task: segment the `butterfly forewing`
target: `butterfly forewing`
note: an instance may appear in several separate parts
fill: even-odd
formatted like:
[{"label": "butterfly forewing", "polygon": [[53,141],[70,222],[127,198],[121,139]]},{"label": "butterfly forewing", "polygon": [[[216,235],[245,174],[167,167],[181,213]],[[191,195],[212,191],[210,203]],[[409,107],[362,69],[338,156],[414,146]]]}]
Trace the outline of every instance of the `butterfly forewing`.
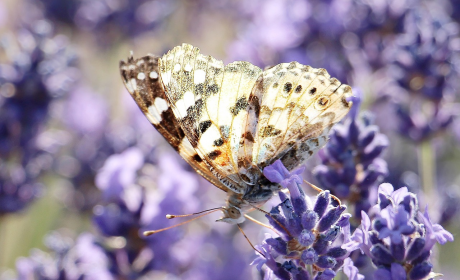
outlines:
[{"label": "butterfly forewing", "polygon": [[[223,179],[224,183],[235,192],[243,193],[247,182],[245,175],[240,173],[238,169],[238,151],[243,143],[242,139],[248,98],[253,86],[261,72],[261,69],[247,62],[235,62],[224,67],[222,62],[211,57],[197,54],[194,61],[192,53],[196,54],[196,49],[185,43],[182,47],[174,49],[161,59],[162,69],[167,77],[165,84],[167,95],[171,94],[169,99],[172,104],[173,110],[191,143],[201,157],[211,166],[214,173]],[[189,77],[193,77],[192,83]]]},{"label": "butterfly forewing", "polygon": [[219,188],[225,191],[228,189],[211,173],[208,166],[198,155],[186,137],[180,124],[176,118],[173,112],[160,79],[160,72],[158,66],[158,57],[150,55],[135,60],[130,56],[126,62],[120,61],[120,71],[124,83],[129,92],[147,118],[181,156],[201,175],[206,179]]}]

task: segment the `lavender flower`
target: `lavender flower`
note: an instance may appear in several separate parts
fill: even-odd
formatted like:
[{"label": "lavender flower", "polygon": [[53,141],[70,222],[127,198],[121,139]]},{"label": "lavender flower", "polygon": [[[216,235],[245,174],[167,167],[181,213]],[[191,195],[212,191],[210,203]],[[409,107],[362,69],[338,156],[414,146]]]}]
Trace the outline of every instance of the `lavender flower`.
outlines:
[{"label": "lavender flower", "polygon": [[375,215],[371,220],[363,210],[362,217],[362,224],[353,234],[350,241],[341,247],[351,252],[359,249],[369,257],[378,268],[374,274],[374,279],[411,280],[424,279],[428,276],[432,277],[436,275],[432,270],[432,266],[430,262],[431,250],[436,242],[444,244],[448,241],[453,242],[453,235],[446,231],[439,224],[432,224],[426,209],[424,215],[418,211],[418,202],[415,194],[411,193],[404,187],[394,191],[393,186],[386,183],[379,186],[379,199],[378,204],[374,206],[373,211]]},{"label": "lavender flower", "polygon": [[[244,266],[244,260],[240,253],[235,249],[229,240],[230,236],[226,236],[213,231],[209,232],[203,232],[190,236],[184,236],[184,227],[171,229],[166,232],[161,232],[147,238],[140,235],[143,231],[147,230],[164,228],[171,225],[164,215],[174,213],[192,213],[201,210],[202,204],[195,196],[199,186],[197,176],[185,170],[173,156],[166,153],[162,155],[161,161],[157,162],[156,157],[147,156],[137,147],[132,147],[122,153],[109,157],[100,171],[96,178],[96,184],[102,192],[103,203],[95,207],[94,211],[95,215],[93,220],[96,227],[104,236],[110,239],[115,238],[124,240],[124,245],[120,248],[106,251],[112,262],[111,270],[116,276],[136,279],[143,276],[147,277],[156,271],[164,271],[172,275],[188,275],[187,278],[201,276],[195,279],[233,279],[242,277],[246,272],[240,269],[232,272],[225,272],[213,262],[220,260],[239,267]],[[192,256],[203,254],[203,248],[210,247],[221,249],[223,243],[230,243],[225,248],[225,252],[235,252],[231,255],[215,253],[212,260],[208,260],[204,263]]]},{"label": "lavender flower", "polygon": [[35,197],[39,193],[37,180],[42,171],[50,166],[50,161],[38,140],[48,119],[48,113],[51,103],[71,89],[78,75],[78,71],[75,67],[75,55],[69,50],[67,40],[63,35],[54,36],[53,25],[38,16],[15,31],[15,36],[5,37],[1,46],[5,51],[9,62],[0,65],[0,181],[0,214],[19,211],[27,206]]},{"label": "lavender flower", "polygon": [[[349,227],[350,214],[343,214],[347,207],[342,205],[335,207],[331,206],[331,199],[329,191],[321,192],[317,197],[316,203],[311,207],[309,199],[304,193],[300,186],[301,179],[299,175],[302,169],[289,173],[279,160],[264,169],[264,174],[271,182],[280,183],[288,188],[290,193],[289,198],[284,192],[279,192],[281,203],[270,210],[270,215],[265,215],[271,224],[281,236],[274,238],[270,237],[264,240],[263,245],[257,247],[262,253],[252,264],[257,266],[259,270],[265,265],[275,276],[281,279],[315,279],[331,279],[335,276],[335,272],[342,266],[347,255],[346,251],[340,247],[340,239],[342,227]],[[312,266],[311,274],[306,266]]]},{"label": "lavender flower", "polygon": [[388,49],[392,54],[388,73],[397,84],[397,89],[391,95],[393,99],[399,121],[399,131],[401,135],[417,142],[426,140],[444,130],[454,121],[454,106],[449,101],[459,84],[457,80],[458,72],[458,62],[456,58],[459,54],[453,43],[459,37],[458,28],[439,6],[425,3],[425,6],[411,8],[404,19],[404,33],[397,35],[393,46]]},{"label": "lavender flower", "polygon": [[46,280],[57,279],[67,279],[72,280],[83,279],[98,279],[105,280],[114,279],[109,270],[109,265],[110,261],[105,254],[103,247],[96,241],[96,237],[88,233],[84,233],[80,235],[74,245],[71,239],[65,237],[57,233],[52,233],[46,237],[45,243],[51,252],[47,253],[37,249],[34,249],[29,257],[22,257],[17,260],[16,264],[16,268],[18,275],[18,279],[42,279]]},{"label": "lavender flower", "polygon": [[[358,113],[360,105],[360,100],[357,96],[354,101],[354,105],[347,119],[343,123],[337,124],[334,128],[326,147],[319,152],[322,164],[314,168],[313,173],[318,181],[320,187],[330,190],[335,195],[341,199],[354,206],[354,215],[359,219],[361,211],[368,211],[376,197],[372,197],[372,193],[376,190],[377,186],[387,174],[387,164],[381,157],[381,155],[388,145],[388,141],[387,137],[379,132],[379,128],[373,124],[373,117],[368,113],[363,114],[358,119]],[[354,91],[359,95],[359,90]]]},{"label": "lavender flower", "polygon": [[154,0],[139,0],[127,2],[119,2],[115,4],[107,0],[101,0],[91,1],[81,1],[76,10],[74,20],[76,26],[83,30],[98,34],[98,41],[104,45],[119,39],[121,36],[134,37],[152,30],[159,25],[176,9],[176,1]]}]

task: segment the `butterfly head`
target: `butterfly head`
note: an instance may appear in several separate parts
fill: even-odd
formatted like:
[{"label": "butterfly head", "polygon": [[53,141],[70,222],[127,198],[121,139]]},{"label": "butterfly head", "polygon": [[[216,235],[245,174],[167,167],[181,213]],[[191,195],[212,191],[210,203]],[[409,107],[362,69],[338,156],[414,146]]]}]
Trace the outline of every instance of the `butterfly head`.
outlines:
[{"label": "butterfly head", "polygon": [[222,208],[222,211],[224,215],[224,216],[216,221],[221,222],[225,222],[231,224],[238,224],[244,222],[245,218],[243,214],[241,209],[235,206],[230,206]]}]

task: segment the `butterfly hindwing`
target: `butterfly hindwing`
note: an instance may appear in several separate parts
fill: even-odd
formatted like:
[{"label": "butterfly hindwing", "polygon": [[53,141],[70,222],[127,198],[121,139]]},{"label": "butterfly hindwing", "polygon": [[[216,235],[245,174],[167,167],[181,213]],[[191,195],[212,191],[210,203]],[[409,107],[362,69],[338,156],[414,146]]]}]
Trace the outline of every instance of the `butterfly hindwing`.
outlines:
[{"label": "butterfly hindwing", "polygon": [[265,71],[254,94],[261,100],[259,117],[255,133],[256,137],[252,157],[254,163],[261,169],[280,158],[289,170],[298,166],[326,143],[328,131],[334,123],[340,120],[348,111],[351,104],[344,99],[351,94],[351,89],[345,85],[341,85],[337,79],[330,77],[325,69],[317,69],[294,62],[280,64]]}]

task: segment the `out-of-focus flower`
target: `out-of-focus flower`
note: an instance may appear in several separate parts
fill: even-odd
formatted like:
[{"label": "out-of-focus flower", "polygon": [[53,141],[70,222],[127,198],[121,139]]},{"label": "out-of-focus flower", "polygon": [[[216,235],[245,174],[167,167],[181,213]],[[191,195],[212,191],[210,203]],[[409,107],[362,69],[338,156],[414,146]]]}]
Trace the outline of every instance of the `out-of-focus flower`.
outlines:
[{"label": "out-of-focus flower", "polygon": [[153,30],[158,26],[175,10],[177,5],[176,0],[137,0],[133,1],[111,0],[84,0],[80,1],[74,0],[39,0],[44,12],[47,17],[55,21],[64,23],[69,26],[74,27],[82,31],[88,31],[97,35],[98,42],[105,46],[124,37],[134,37]]},{"label": "out-of-focus flower", "polygon": [[300,185],[298,172],[287,172],[279,160],[270,166],[264,169],[264,175],[273,182],[277,183],[284,182],[290,193],[289,197],[282,192],[279,192],[281,203],[273,208],[266,216],[271,224],[281,236],[276,238],[268,237],[261,246],[256,247],[263,253],[251,264],[257,265],[259,271],[264,264],[277,277],[281,279],[326,279],[331,279],[335,276],[336,272],[343,264],[345,259],[348,255],[346,251],[340,247],[341,245],[342,228],[349,228],[349,214],[344,214],[346,206],[340,205],[334,208],[331,204],[331,197],[329,191],[324,191],[319,194],[313,207],[301,188]]},{"label": "out-of-focus flower", "polygon": [[[360,97],[357,97],[348,118],[342,123],[337,124],[330,135],[330,139],[325,148],[318,152],[323,163],[314,168],[313,173],[318,181],[321,188],[328,189],[333,194],[350,205],[354,205],[354,215],[359,220],[361,211],[368,211],[377,198],[375,195],[377,186],[388,173],[386,161],[380,156],[388,145],[388,138],[379,132],[379,128],[373,124],[373,116],[369,113],[362,114],[359,119],[358,114],[360,103]],[[360,95],[359,89],[355,89],[355,94]]]},{"label": "out-of-focus flower", "polygon": [[79,71],[75,68],[76,58],[68,46],[67,38],[61,35],[54,35],[53,26],[47,21],[40,17],[36,19],[32,17],[30,21],[18,28],[14,35],[6,35],[2,38],[1,45],[3,51],[9,61],[0,65],[0,178],[0,199],[1,203],[0,214],[19,211],[25,207],[38,194],[37,179],[43,169],[48,169],[51,163],[44,153],[38,139],[47,121],[50,105],[55,99],[64,95],[70,90],[79,76]]},{"label": "out-of-focus flower", "polygon": [[389,49],[391,59],[388,71],[389,76],[393,78],[396,83],[397,87],[390,87],[393,92],[387,92],[393,99],[399,122],[399,134],[416,142],[426,140],[444,130],[451,125],[455,116],[456,105],[452,103],[452,99],[459,86],[458,80],[459,60],[460,49],[455,43],[459,37],[459,26],[451,20],[439,6],[424,2],[423,6],[415,6],[406,14],[404,24],[404,32],[397,35],[394,43]]},{"label": "out-of-focus flower", "polygon": [[84,233],[80,235],[74,245],[71,239],[66,238],[56,233],[52,233],[46,238],[45,243],[51,252],[47,253],[37,249],[34,249],[29,257],[22,257],[17,260],[16,264],[16,268],[18,275],[18,279],[68,279],[72,280],[83,279],[99,279],[104,280],[115,279],[111,274],[109,270],[110,259],[105,255],[104,248],[96,241],[96,237],[89,233]]},{"label": "out-of-focus flower", "polygon": [[[164,228],[168,226],[168,221],[165,216],[172,213],[190,213],[197,212],[201,204],[195,195],[199,188],[197,175],[185,170],[172,155],[163,154],[160,161],[145,155],[138,147],[132,147],[121,153],[109,157],[96,177],[96,184],[102,192],[103,203],[95,207],[94,223],[103,236],[125,240],[122,248],[108,252],[113,262],[111,269],[116,275],[135,279],[142,276],[147,276],[156,271],[164,271],[173,275],[186,275],[200,279],[234,279],[242,276],[246,270],[236,270],[231,273],[226,273],[213,262],[219,259],[227,261],[229,265],[243,266],[243,256],[217,254],[223,243],[231,243],[225,235],[214,232],[203,231],[190,237],[184,235],[185,226],[158,233],[146,238],[141,236],[142,231],[147,230]],[[208,246],[217,248],[213,261],[193,258]],[[229,244],[225,250],[239,255],[233,245]],[[199,272],[198,267],[208,267],[203,271]],[[192,275],[202,275],[197,278]],[[205,265],[202,260],[210,266]]]},{"label": "out-of-focus flower", "polygon": [[353,234],[350,241],[341,247],[350,252],[359,249],[369,257],[378,268],[374,274],[374,279],[414,280],[423,279],[428,276],[434,276],[430,262],[431,250],[436,242],[444,244],[448,241],[453,242],[453,236],[438,224],[432,224],[426,209],[424,215],[418,211],[418,202],[415,194],[411,193],[404,187],[394,191],[393,186],[386,183],[379,186],[379,199],[372,211],[376,214],[371,220],[363,210],[362,217],[362,224]]}]

